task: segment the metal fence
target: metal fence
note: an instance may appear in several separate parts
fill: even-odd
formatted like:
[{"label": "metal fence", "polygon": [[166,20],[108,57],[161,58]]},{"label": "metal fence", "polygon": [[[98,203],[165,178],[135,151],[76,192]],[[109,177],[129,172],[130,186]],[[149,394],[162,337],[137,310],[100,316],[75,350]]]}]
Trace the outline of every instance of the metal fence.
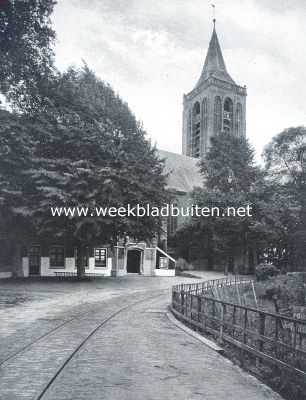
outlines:
[{"label": "metal fence", "polygon": [[246,353],[254,356],[257,362],[265,361],[273,365],[292,371],[301,377],[306,378],[306,320],[301,320],[226,301],[214,297],[213,293],[226,286],[241,285],[252,281],[235,275],[235,277],[208,281],[202,283],[177,285],[172,288],[172,312],[180,319],[186,322],[196,329],[211,334],[221,342],[226,342],[237,347],[240,351],[242,362]]}]

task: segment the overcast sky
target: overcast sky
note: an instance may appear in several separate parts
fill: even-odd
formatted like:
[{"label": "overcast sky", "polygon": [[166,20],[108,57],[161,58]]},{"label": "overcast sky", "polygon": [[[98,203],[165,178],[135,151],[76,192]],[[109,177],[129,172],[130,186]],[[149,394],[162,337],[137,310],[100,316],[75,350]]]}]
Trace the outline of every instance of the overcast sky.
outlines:
[{"label": "overcast sky", "polygon": [[[54,25],[57,33],[56,60],[58,68],[64,69],[71,65],[80,66],[83,58],[100,78],[110,83],[142,122],[149,135],[159,148],[175,152],[181,152],[182,96],[193,88],[200,76],[212,30],[212,8],[209,0],[58,0],[54,16]],[[228,71],[238,84],[247,86],[248,91],[247,106],[247,136],[259,156],[271,137],[288,126],[306,125],[306,0],[216,0],[217,31]]]}]

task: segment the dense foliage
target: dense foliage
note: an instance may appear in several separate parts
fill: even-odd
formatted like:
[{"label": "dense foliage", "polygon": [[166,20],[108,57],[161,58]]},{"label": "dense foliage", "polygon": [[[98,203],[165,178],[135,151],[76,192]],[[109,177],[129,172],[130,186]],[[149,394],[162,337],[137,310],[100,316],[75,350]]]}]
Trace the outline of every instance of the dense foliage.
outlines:
[{"label": "dense foliage", "polygon": [[[48,93],[48,101],[41,111],[33,110],[32,114],[19,117],[5,113],[12,127],[7,127],[12,154],[9,158],[11,163],[16,159],[25,164],[11,170],[11,178],[3,171],[11,190],[2,192],[3,199],[8,205],[15,184],[20,198],[15,207],[10,209],[12,217],[22,216],[41,238],[68,238],[80,251],[89,244],[115,241],[121,234],[143,239],[150,239],[159,228],[159,219],[148,217],[92,217],[91,215],[80,217],[52,217],[50,206],[84,206],[93,209],[99,206],[117,207],[130,205],[145,204],[160,206],[166,200],[163,164],[158,158],[155,150],[147,139],[145,134],[126,104],[115,94],[111,87],[100,80],[86,67],[81,70],[70,70],[63,74],[57,74]],[[13,131],[12,123],[16,119],[20,131]],[[18,149],[16,142],[21,146],[20,152],[15,153]]]},{"label": "dense foliage", "polygon": [[266,280],[271,277],[276,276],[279,274],[280,274],[280,270],[276,268],[273,264],[264,264],[264,263],[256,266],[255,271],[255,275],[257,280],[260,281]]},{"label": "dense foliage", "polygon": [[291,128],[277,135],[266,149],[264,155],[266,164],[264,169],[255,166],[253,152],[247,140],[222,133],[211,139],[211,146],[205,158],[201,161],[200,166],[204,184],[202,188],[195,189],[192,195],[194,204],[204,207],[218,207],[224,210],[230,207],[252,206],[252,216],[212,217],[196,218],[177,232],[174,242],[180,255],[190,260],[193,256],[188,253],[188,249],[198,247],[198,255],[209,268],[219,266],[220,269],[238,272],[245,271],[253,271],[256,264],[262,261],[272,263],[283,270],[306,269],[306,180],[305,176],[306,164],[305,150],[306,134],[305,128]]},{"label": "dense foliage", "polygon": [[54,6],[56,2],[53,0],[35,0],[21,1],[5,0],[0,2],[0,57],[1,61],[0,76],[0,91],[6,95],[7,97],[16,108],[24,110],[30,103],[32,108],[34,104],[38,104],[41,99],[40,89],[48,85],[49,76],[53,74],[53,51],[52,47],[55,37],[55,33],[51,25],[50,15],[52,14]]},{"label": "dense foliage", "polygon": [[286,269],[291,269],[293,270],[306,268],[306,131],[305,127],[298,127],[286,129],[278,135],[274,137],[270,144],[265,149],[264,156],[269,184],[274,187],[274,192],[269,205],[274,212],[271,216],[271,224],[275,232],[278,233],[269,244],[269,254],[278,265],[285,265]]},{"label": "dense foliage", "polygon": [[[28,199],[24,197],[24,190],[27,186],[28,182],[26,172],[29,168],[31,163],[33,147],[33,143],[30,137],[28,127],[24,119],[16,115],[0,109],[0,263],[7,263],[9,256],[15,261],[14,263],[17,269],[18,258],[20,254],[20,247],[25,241],[31,237],[31,224],[28,220],[30,216]],[[23,210],[28,210],[26,214]]]},{"label": "dense foliage", "polygon": [[[234,137],[225,133],[222,133],[211,139],[211,146],[206,158],[201,161],[200,167],[204,180],[204,187],[195,189],[193,193],[193,203],[203,207],[217,207],[226,213],[227,207],[245,207],[249,206],[252,214],[258,212],[254,206],[257,198],[257,184],[263,178],[260,170],[255,166],[253,152],[246,139]],[[194,218],[190,225],[177,232],[176,241],[180,247],[184,242],[187,246],[194,247],[196,243],[200,243],[202,256],[210,269],[218,264],[223,268],[238,272],[240,267],[247,264],[250,258],[255,257],[254,244],[260,228],[253,217],[245,216],[238,217],[232,215],[224,217],[213,216]]]},{"label": "dense foliage", "polygon": [[[129,109],[114,93],[110,87],[96,78],[94,74],[85,67],[82,71],[71,70],[59,78],[51,98],[53,102],[44,114],[35,116],[35,130],[32,135],[37,139],[34,162],[36,166],[32,172],[35,188],[34,194],[37,214],[43,216],[40,229],[45,230],[49,220],[45,218],[47,198],[52,204],[61,205],[113,206],[118,207],[123,205],[141,203],[160,204],[164,196],[165,179],[162,173],[163,165],[157,158],[155,151],[145,137],[145,133],[139,126]],[[88,240],[86,236],[89,232],[86,226],[90,226],[91,237],[95,231],[95,237],[108,237],[125,232],[139,236],[150,236],[156,223],[156,219],[110,218],[92,218],[88,217],[74,224],[71,230],[75,236]]]},{"label": "dense foliage", "polygon": [[63,74],[55,70],[53,63],[53,46],[55,35],[50,19],[56,0],[10,1],[0,2],[0,53],[1,57],[0,90],[17,114],[2,111],[0,118],[0,169],[1,237],[9,238],[20,245],[31,241],[35,234],[41,240],[69,239],[80,251],[89,243],[93,244],[97,241],[115,241],[118,236],[126,234],[138,238],[150,238],[159,228],[159,222],[156,218],[92,217],[90,212],[87,217],[51,217],[50,206],[84,206],[93,209],[97,206],[122,206],[148,203],[158,206],[165,200],[165,177],[162,173],[163,165],[141,127],[130,110],[109,85],[98,79],[86,66],[81,70],[70,69]]}]

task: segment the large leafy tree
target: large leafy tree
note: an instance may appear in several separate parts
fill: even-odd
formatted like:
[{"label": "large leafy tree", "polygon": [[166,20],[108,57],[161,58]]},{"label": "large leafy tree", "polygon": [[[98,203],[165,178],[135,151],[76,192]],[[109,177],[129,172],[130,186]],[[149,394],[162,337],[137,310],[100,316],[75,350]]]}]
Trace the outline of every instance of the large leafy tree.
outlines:
[{"label": "large leafy tree", "polygon": [[[6,167],[2,165],[3,189],[0,195],[2,203],[2,226],[14,226],[8,221],[24,220],[26,225],[32,225],[41,237],[50,235],[72,237],[79,249],[92,240],[113,237],[124,232],[147,238],[157,226],[157,221],[150,218],[136,219],[114,219],[85,217],[81,220],[51,218],[50,205],[108,205],[117,206],[130,202],[158,204],[164,197],[165,178],[162,174],[163,166],[140,126],[126,104],[113,91],[110,86],[100,81],[85,67],[82,72],[71,69],[63,75],[54,69],[52,48],[55,36],[50,20],[56,0],[39,0],[19,1],[7,0],[0,3],[0,53],[1,57],[0,90],[6,97],[15,110],[21,112],[23,120],[11,113],[2,127],[7,128],[9,146],[13,151],[4,155],[10,162],[16,159],[21,165],[11,170],[11,174],[5,175]],[[14,123],[19,124],[20,135],[15,135]],[[25,166],[20,161],[28,149],[31,154],[24,158]],[[19,153],[16,142],[24,140]],[[8,149],[3,147],[4,154]]]},{"label": "large leafy tree", "polygon": [[288,189],[300,205],[300,212],[301,222],[305,227],[306,221],[306,127],[298,127],[296,128],[289,128],[274,137],[270,144],[266,148],[264,154],[264,159],[266,164],[266,168],[271,178],[275,182]]},{"label": "large leafy tree", "polygon": [[195,189],[193,193],[193,203],[203,207],[217,207],[221,210],[225,210],[229,207],[237,208],[250,206],[252,217],[247,215],[243,216],[198,217],[194,218],[190,225],[178,232],[177,240],[182,243],[182,237],[186,237],[186,229],[193,243],[205,250],[208,266],[212,267],[216,264],[223,264],[225,269],[229,268],[237,272],[240,266],[247,267],[251,258],[257,258],[257,249],[255,244],[259,236],[259,231],[263,228],[256,217],[259,213],[256,200],[259,194],[256,189],[263,180],[262,172],[255,166],[253,151],[245,138],[235,137],[226,133],[221,133],[211,139],[211,146],[206,156],[200,163],[200,168],[203,178],[204,187]]},{"label": "large leafy tree", "polygon": [[26,1],[16,0],[2,0],[0,3],[0,57],[1,61],[0,76],[0,91],[7,96],[7,97],[15,107],[23,110],[29,107],[32,108],[34,104],[38,105],[41,100],[41,87],[48,86],[49,76],[53,74],[53,52],[52,47],[55,37],[55,33],[51,25],[50,16],[56,3],[54,0],[30,0]]},{"label": "large leafy tree", "polygon": [[178,243],[181,247],[199,245],[204,249],[210,265],[220,263],[224,260],[227,264],[234,263],[238,271],[237,262],[247,266],[249,262],[264,261],[272,262],[284,270],[293,270],[305,268],[306,230],[306,131],[304,127],[287,129],[275,137],[264,151],[265,169],[261,170],[254,164],[253,153],[245,139],[232,137],[224,133],[217,136],[212,139],[211,147],[205,158],[201,163],[201,170],[204,180],[203,188],[196,189],[193,194],[194,202],[202,206],[217,206],[224,208],[231,206],[237,207],[252,204],[252,218],[227,217],[223,218],[196,218],[188,225],[179,231],[176,238]]},{"label": "large leafy tree", "polygon": [[274,200],[271,204],[271,209],[274,210],[270,220],[271,224],[279,234],[269,246],[270,252],[275,253],[275,261],[287,268],[295,269],[301,267],[305,268],[306,250],[306,131],[305,127],[288,128],[274,137],[269,145],[265,148],[264,157],[266,170],[269,178],[268,183],[275,188],[273,196]]},{"label": "large leafy tree", "polygon": [[[83,70],[70,70],[62,75],[58,74],[48,94],[48,106],[44,107],[42,112],[36,113],[28,120],[31,125],[31,138],[34,142],[33,167],[28,174],[28,183],[25,194],[31,205],[32,221],[40,237],[69,237],[81,255],[87,245],[96,241],[115,240],[118,235],[128,234],[140,238],[150,238],[158,228],[159,221],[155,218],[95,217],[90,215],[78,218],[51,217],[50,206],[86,206],[92,208],[99,206],[112,206],[116,207],[148,203],[159,207],[165,199],[165,177],[163,173],[163,164],[157,157],[155,150],[147,139],[145,134],[126,104],[114,92],[110,86],[101,81],[85,66]],[[83,266],[80,265],[78,271],[82,274]]]},{"label": "large leafy tree", "polygon": [[0,113],[0,238],[3,244],[0,250],[5,253],[2,258],[8,262],[11,254],[13,257],[14,268],[16,273],[18,268],[21,246],[26,244],[27,240],[31,238],[32,227],[28,200],[24,195],[24,191],[27,186],[27,172],[31,168],[33,145],[29,133],[29,127],[24,119],[14,114],[2,110]]}]

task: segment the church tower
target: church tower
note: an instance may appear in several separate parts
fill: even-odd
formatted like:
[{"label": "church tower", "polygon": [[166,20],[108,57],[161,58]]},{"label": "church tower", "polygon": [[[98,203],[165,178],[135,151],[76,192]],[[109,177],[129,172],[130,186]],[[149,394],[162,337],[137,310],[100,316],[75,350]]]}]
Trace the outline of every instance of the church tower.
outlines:
[{"label": "church tower", "polygon": [[183,131],[182,142],[183,154],[189,156],[197,158],[203,157],[206,153],[210,145],[210,138],[215,135],[223,131],[236,136],[246,136],[246,86],[242,87],[236,84],[227,71],[215,27],[215,18],[212,23],[214,23],[213,31],[202,72],[199,80],[192,91],[184,95],[183,104]]}]

